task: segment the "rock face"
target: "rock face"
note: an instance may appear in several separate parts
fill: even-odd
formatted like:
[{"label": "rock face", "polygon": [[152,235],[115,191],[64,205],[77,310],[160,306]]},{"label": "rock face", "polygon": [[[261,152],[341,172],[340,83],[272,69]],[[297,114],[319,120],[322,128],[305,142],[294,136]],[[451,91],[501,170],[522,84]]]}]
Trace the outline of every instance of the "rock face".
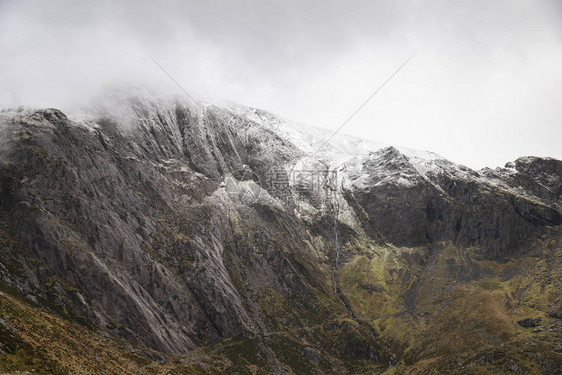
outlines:
[{"label": "rock face", "polygon": [[[515,163],[517,169],[508,168],[477,172],[444,160],[422,161],[420,166],[394,148],[388,148],[372,154],[364,161],[361,177],[371,179],[369,185],[362,185],[353,190],[359,201],[393,244],[404,246],[421,246],[441,241],[451,241],[460,246],[475,246],[483,248],[488,258],[501,259],[525,248],[531,240],[562,224],[560,209],[562,162],[554,159],[520,158]],[[399,174],[395,179],[384,181],[394,174]]]},{"label": "rock face", "polygon": [[[221,207],[221,193],[217,191],[220,173],[242,167],[242,161],[249,163],[240,142],[229,128],[220,126],[211,114],[202,127],[188,118],[188,109],[177,106],[169,115],[173,122],[149,123],[155,119],[141,118],[147,122],[128,134],[122,134],[110,120],[103,119],[98,130],[74,125],[62,112],[55,110],[36,111],[16,118],[2,129],[7,153],[3,155],[2,188],[2,209],[11,213],[14,234],[41,264],[28,272],[37,274],[37,280],[59,277],[71,285],[70,291],[63,290],[56,298],[70,304],[69,308],[101,325],[113,326],[127,337],[135,336],[150,346],[164,351],[184,352],[208,340],[213,341],[255,329],[230,276],[223,253],[228,250],[232,257],[236,256],[235,234],[230,226],[228,209]],[[285,288],[296,288],[292,280],[284,280],[282,260],[273,251],[264,261],[263,276]],[[29,288],[46,289],[39,282]],[[280,262],[274,274],[270,267]],[[259,263],[255,272],[259,277]]]},{"label": "rock face", "polygon": [[[410,366],[425,358],[449,358],[431,346],[450,333],[448,327],[422,348],[423,338],[420,322],[447,322],[458,310],[456,294],[478,296],[463,303],[498,302],[496,321],[507,325],[482,333],[468,323],[466,330],[490,342],[516,342],[513,325],[504,322],[530,312],[519,307],[534,298],[526,292],[540,284],[546,299],[535,302],[539,311],[555,311],[560,289],[545,283],[559,277],[562,179],[562,162],[556,159],[525,157],[498,169],[474,171],[433,154],[382,146],[345,136],[337,136],[329,146],[316,151],[323,139],[318,129],[297,126],[264,111],[223,103],[189,104],[182,100],[159,100],[144,95],[116,99],[119,110],[98,109],[84,117],[71,119],[57,109],[3,111],[0,115],[0,275],[3,283],[63,317],[164,353],[189,353],[196,348],[210,348],[234,366],[255,366],[266,373],[383,372],[389,365]],[[532,256],[546,262],[538,277],[529,275],[539,270],[525,262]],[[498,289],[515,289],[502,303]],[[237,344],[223,347],[224,340],[234,340]],[[443,363],[449,371],[460,364]],[[464,283],[462,294],[453,283]],[[559,331],[545,338],[554,341]],[[549,365],[555,359],[540,357]]]}]

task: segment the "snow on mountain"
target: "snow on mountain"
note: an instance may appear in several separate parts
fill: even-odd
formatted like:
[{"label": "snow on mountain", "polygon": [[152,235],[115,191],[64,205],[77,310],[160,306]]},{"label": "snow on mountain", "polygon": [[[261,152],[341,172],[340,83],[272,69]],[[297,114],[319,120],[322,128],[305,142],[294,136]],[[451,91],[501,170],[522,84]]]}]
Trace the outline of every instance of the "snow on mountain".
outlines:
[{"label": "snow on mountain", "polygon": [[[190,115],[212,136],[206,117],[209,111],[221,117],[222,123],[227,124],[235,131],[261,139],[268,158],[274,158],[282,145],[290,145],[297,151],[283,166],[290,175],[293,171],[314,170],[328,170],[337,172],[337,185],[350,189],[366,189],[380,185],[411,186],[427,182],[440,192],[444,193],[438,176],[451,176],[492,186],[521,195],[528,195],[524,188],[509,182],[517,180],[514,176],[520,173],[512,162],[503,168],[476,171],[448,160],[435,153],[382,143],[353,136],[340,132],[334,135],[332,130],[301,124],[260,109],[248,107],[224,100],[210,99],[193,102],[182,96],[165,98],[156,96],[144,88],[127,88],[113,90],[89,107],[67,112],[72,119],[92,130],[98,126],[97,122],[100,117],[111,118],[127,132],[135,126],[155,128],[164,134],[168,134],[178,149],[182,149],[182,136],[176,113],[178,106],[187,109]],[[269,138],[273,134],[279,141]]]}]

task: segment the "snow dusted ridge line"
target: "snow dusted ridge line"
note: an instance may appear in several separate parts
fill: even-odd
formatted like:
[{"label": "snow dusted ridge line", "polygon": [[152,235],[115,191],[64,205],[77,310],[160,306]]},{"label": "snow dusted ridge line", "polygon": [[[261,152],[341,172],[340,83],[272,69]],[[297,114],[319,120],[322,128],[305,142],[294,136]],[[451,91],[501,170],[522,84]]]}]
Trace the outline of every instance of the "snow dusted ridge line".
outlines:
[{"label": "snow dusted ridge line", "polygon": [[[282,138],[287,139],[310,157],[314,156],[314,152],[326,139],[326,129],[308,125],[292,121],[260,109],[246,107],[232,102],[221,100],[209,100],[203,102],[207,105],[214,105],[229,111],[234,114],[252,119],[253,120],[264,127],[273,131]],[[353,156],[364,156],[381,149],[392,146],[396,148],[408,157],[419,158],[429,161],[438,159],[447,160],[437,154],[427,151],[416,150],[400,146],[395,146],[388,144],[364,139],[341,133],[337,133],[329,141],[329,146],[322,150],[317,155],[318,159],[326,158],[333,160],[336,155],[344,153],[346,157]]]},{"label": "snow dusted ridge line", "polygon": [[[126,133],[136,126],[146,127],[155,126],[163,120],[174,141],[181,144],[181,137],[174,111],[179,104],[191,112],[194,120],[200,121],[203,128],[207,126],[204,119],[209,111],[214,111],[229,118],[230,126],[236,127],[240,118],[245,120],[245,126],[257,135],[263,134],[264,139],[272,133],[301,152],[285,166],[286,170],[336,170],[338,174],[338,185],[347,188],[366,188],[388,184],[400,186],[412,186],[424,181],[429,183],[442,193],[442,189],[435,181],[435,175],[454,175],[464,179],[475,180],[520,194],[525,195],[523,189],[508,185],[496,176],[519,173],[515,168],[485,169],[478,171],[453,163],[433,152],[417,150],[368,140],[341,133],[335,134],[315,156],[315,151],[327,141],[326,129],[301,124],[263,110],[244,106],[229,101],[213,99],[199,100],[197,104],[187,101],[183,95],[171,96],[157,96],[146,88],[116,88],[88,107],[65,111],[72,120],[94,132],[98,128],[97,119],[106,117],[114,119]],[[271,155],[275,154],[276,145],[272,145]]]},{"label": "snow dusted ridge line", "polygon": [[[407,158],[419,176],[428,181],[427,173],[431,171],[437,173],[439,168],[435,162],[453,165],[444,158],[432,152],[416,150],[363,139],[353,136],[341,133],[334,134],[328,142],[320,151],[315,153],[326,141],[326,130],[321,128],[297,123],[262,110],[242,106],[231,102],[219,101],[209,101],[206,105],[214,105],[229,111],[235,115],[251,119],[256,123],[273,132],[279,137],[288,141],[303,152],[303,157],[297,160],[291,165],[287,165],[287,172],[294,170],[320,170],[327,169],[338,171],[338,184],[347,188],[356,187],[366,187],[366,176],[363,170],[363,164],[368,160],[378,155],[382,150],[391,148]],[[391,183],[403,185],[410,185],[414,183],[411,176],[400,175],[396,176],[390,175],[377,183]]]},{"label": "snow dusted ridge line", "polygon": [[286,167],[287,172],[294,170],[323,170],[328,169],[337,171],[338,186],[348,189],[367,189],[376,185],[413,186],[423,182],[431,185],[442,194],[447,195],[436,179],[439,175],[443,175],[481,183],[530,198],[529,194],[519,187],[509,185],[497,176],[508,174],[513,176],[519,173],[514,167],[514,163],[507,163],[506,168],[486,169],[476,171],[464,166],[456,164],[433,152],[419,150],[372,141],[341,133],[336,134],[329,142],[328,146],[314,156],[314,151],[326,140],[326,130],[324,129],[295,122],[263,110],[249,107],[222,100],[205,100],[205,106],[213,106],[241,117],[250,119],[263,131],[271,131],[280,138],[289,142],[303,152],[302,156]]}]

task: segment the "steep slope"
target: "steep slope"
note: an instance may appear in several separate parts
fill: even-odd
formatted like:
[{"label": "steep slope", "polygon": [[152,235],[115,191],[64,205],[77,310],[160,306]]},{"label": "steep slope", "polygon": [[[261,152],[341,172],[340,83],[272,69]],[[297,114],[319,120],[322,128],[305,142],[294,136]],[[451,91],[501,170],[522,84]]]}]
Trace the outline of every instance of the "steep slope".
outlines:
[{"label": "steep slope", "polygon": [[[56,109],[4,111],[0,117],[0,231],[2,246],[0,265],[1,283],[60,316],[152,349],[189,358],[197,347],[215,359],[214,371],[260,373],[377,373],[404,370],[421,373],[465,367],[466,371],[519,366],[530,371],[548,373],[561,363],[555,342],[560,339],[560,250],[562,162],[553,159],[521,158],[502,169],[475,171],[454,164],[434,154],[387,146],[339,135],[320,150],[325,135],[313,128],[300,126],[263,111],[225,103],[187,103],[181,99],[163,100],[143,94],[112,99],[112,106],[92,109],[72,120]],[[540,317],[541,332],[531,333],[516,322],[526,317]]]},{"label": "steep slope", "polygon": [[[425,161],[421,165],[391,147],[371,155],[365,160],[354,187],[358,199],[388,237],[395,245],[410,246],[420,246],[446,240],[461,246],[479,246],[486,252],[486,256],[499,260],[525,248],[529,241],[543,234],[556,235],[558,226],[562,223],[560,212],[560,178],[562,163],[556,160],[536,159],[535,170],[526,176],[516,170],[511,173],[504,170],[478,172],[443,160]],[[545,165],[550,165],[551,188],[539,183],[535,177]],[[525,187],[515,183],[519,179],[524,180]],[[535,195],[538,186],[545,191]],[[390,212],[394,213],[391,218],[386,215]],[[505,180],[501,179],[502,174],[506,176]]]}]

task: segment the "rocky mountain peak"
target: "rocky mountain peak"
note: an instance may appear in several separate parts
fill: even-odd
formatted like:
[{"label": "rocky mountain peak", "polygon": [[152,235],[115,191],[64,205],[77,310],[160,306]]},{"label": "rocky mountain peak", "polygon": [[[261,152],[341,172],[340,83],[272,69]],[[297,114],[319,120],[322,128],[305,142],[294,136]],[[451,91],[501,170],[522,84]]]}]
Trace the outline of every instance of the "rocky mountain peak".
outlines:
[{"label": "rocky mountain peak", "polygon": [[[411,150],[338,134],[326,145],[327,131],[297,124],[265,111],[217,101],[190,102],[181,98],[161,99],[138,92],[69,114],[53,109],[18,109],[0,112],[0,278],[2,306],[13,306],[18,297],[30,312],[32,301],[60,320],[78,322],[93,335],[103,334],[117,347],[123,338],[151,358],[170,358],[169,366],[197,371],[239,373],[249,369],[264,373],[381,373],[396,365],[403,370],[422,369],[429,360],[442,372],[457,372],[461,367],[504,366],[505,358],[519,360],[518,348],[536,346],[542,348],[529,363],[548,372],[560,362],[550,346],[560,338],[559,291],[561,208],[561,160],[525,156],[502,168],[473,171],[430,152]],[[32,320],[17,329],[18,320],[1,308],[0,349],[12,347],[1,341],[13,334],[25,341],[36,329]],[[541,316],[554,330],[536,337],[516,325],[523,315]]]}]

